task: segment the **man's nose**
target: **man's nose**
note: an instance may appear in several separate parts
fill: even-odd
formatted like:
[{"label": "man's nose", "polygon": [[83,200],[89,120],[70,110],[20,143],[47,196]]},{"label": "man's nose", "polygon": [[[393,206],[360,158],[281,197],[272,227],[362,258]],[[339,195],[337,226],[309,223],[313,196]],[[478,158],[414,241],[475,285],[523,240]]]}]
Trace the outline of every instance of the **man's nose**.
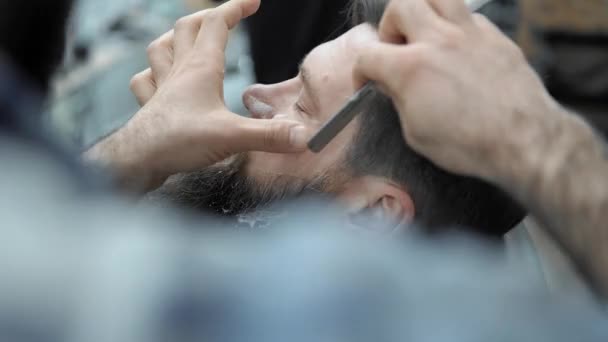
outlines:
[{"label": "man's nose", "polygon": [[270,102],[269,86],[257,84],[247,88],[243,94],[243,104],[251,114],[252,118],[268,119],[272,119],[276,113],[276,109],[274,107]]}]

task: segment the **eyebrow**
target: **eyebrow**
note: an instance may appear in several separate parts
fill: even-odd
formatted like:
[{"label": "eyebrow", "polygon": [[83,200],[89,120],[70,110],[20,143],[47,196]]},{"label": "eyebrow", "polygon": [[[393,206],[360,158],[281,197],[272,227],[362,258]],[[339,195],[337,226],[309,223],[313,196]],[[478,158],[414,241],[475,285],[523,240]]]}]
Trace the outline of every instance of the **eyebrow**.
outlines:
[{"label": "eyebrow", "polygon": [[313,87],[311,80],[309,69],[305,67],[303,61],[299,67],[299,74],[302,81],[304,87],[306,91],[310,96],[314,106],[317,111],[319,110],[319,100],[317,88]]}]

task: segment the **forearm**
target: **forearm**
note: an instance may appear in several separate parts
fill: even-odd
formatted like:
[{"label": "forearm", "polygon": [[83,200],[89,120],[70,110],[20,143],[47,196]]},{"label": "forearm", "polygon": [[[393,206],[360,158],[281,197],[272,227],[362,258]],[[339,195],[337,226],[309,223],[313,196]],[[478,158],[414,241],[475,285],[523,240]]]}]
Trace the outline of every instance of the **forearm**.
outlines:
[{"label": "forearm", "polygon": [[138,144],[128,139],[134,135],[128,132],[131,128],[128,124],[120,130],[105,138],[85,152],[82,157],[85,163],[98,165],[105,168],[112,173],[116,182],[120,188],[130,192],[144,193],[152,190],[162,183],[161,177],[156,177],[154,170],[150,167],[145,154],[138,150]]},{"label": "forearm", "polygon": [[580,269],[589,279],[598,292],[608,297],[608,158],[605,144],[589,125],[578,117],[569,113],[555,105],[550,120],[539,124],[524,141],[529,146],[521,146],[523,152],[511,162],[512,167],[503,168],[508,170],[501,178],[502,185],[513,193],[545,226],[548,231],[571,257]]}]

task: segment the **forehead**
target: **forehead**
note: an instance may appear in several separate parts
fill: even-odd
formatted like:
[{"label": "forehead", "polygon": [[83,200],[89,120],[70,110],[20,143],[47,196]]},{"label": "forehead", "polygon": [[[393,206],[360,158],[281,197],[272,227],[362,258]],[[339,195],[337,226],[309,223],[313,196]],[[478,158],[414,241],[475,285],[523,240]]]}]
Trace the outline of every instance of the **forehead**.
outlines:
[{"label": "forehead", "polygon": [[355,27],[336,39],[321,45],[311,51],[302,64],[303,77],[312,89],[316,89],[315,93],[320,109],[316,114],[317,118],[323,121],[329,118],[333,113],[337,112],[356,91],[356,86],[353,79],[353,70],[356,62],[357,52],[369,46],[369,41],[378,39],[376,31],[371,25],[363,24]]},{"label": "forehead", "polygon": [[370,24],[361,24],[351,29],[336,39],[318,46],[310,52],[303,62],[304,65],[318,62],[330,63],[335,62],[342,64],[339,66],[344,67],[342,63],[350,61],[349,65],[354,64],[357,51],[365,48],[370,41],[378,40],[377,32]]}]

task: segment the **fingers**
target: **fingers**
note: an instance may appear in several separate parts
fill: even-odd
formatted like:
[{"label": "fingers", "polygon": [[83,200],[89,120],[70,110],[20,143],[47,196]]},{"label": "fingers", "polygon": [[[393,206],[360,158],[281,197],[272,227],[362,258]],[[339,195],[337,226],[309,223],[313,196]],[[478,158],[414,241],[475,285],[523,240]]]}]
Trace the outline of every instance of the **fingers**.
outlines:
[{"label": "fingers", "polygon": [[466,24],[471,22],[472,20],[471,12],[468,7],[464,0],[428,0],[437,13],[443,18],[452,23],[457,24]]},{"label": "fingers", "polygon": [[174,30],[168,32],[150,44],[147,51],[149,64],[151,68],[133,77],[131,84],[131,88],[141,106],[147,103],[159,86],[165,82],[175,62],[182,59],[193,50],[195,43],[199,44],[197,54],[205,57],[205,62],[213,69],[223,70],[224,52],[227,43],[229,30],[233,28],[243,19],[258,11],[260,4],[260,0],[231,0],[214,9],[202,11],[178,20]]},{"label": "fingers", "polygon": [[164,81],[170,72],[173,64],[173,32],[171,31],[166,33],[158,39],[152,42],[147,49],[147,55],[154,79],[159,86],[164,83]]},{"label": "fingers", "polygon": [[174,40],[173,44],[174,52],[174,60],[182,60],[192,48],[200,27],[200,18],[206,11],[202,11],[179,19],[174,26]]},{"label": "fingers", "polygon": [[140,106],[144,106],[152,97],[156,93],[157,87],[153,77],[151,68],[144,71],[137,74],[131,79],[130,88],[137,100]]},{"label": "fingers", "polygon": [[405,89],[400,89],[407,85],[409,75],[413,74],[424,62],[427,55],[426,46],[421,43],[406,45],[395,45],[382,42],[376,42],[369,45],[367,49],[361,51],[358,57],[354,70],[355,83],[359,86],[370,80],[375,82],[385,91],[390,95],[397,94]]},{"label": "fingers", "polygon": [[227,2],[216,8],[217,11],[222,13],[223,17],[225,18],[228,29],[232,29],[242,20],[256,13],[260,7],[260,0],[233,0]]},{"label": "fingers", "polygon": [[462,0],[392,0],[388,6],[379,27],[379,34],[382,41],[391,43],[414,42],[421,40],[426,36],[435,34],[443,26],[451,24],[456,25],[466,25],[472,23],[473,19],[467,4]]},{"label": "fingers", "polygon": [[[254,14],[260,8],[260,0],[231,0],[221,5],[216,8],[202,11],[183,18],[176,23],[174,31],[174,41],[175,59],[178,60],[184,57],[190,51],[197,41],[197,36],[199,41],[210,41],[216,44],[216,49],[224,50],[228,37],[228,31],[235,27],[241,20]],[[214,33],[207,33],[202,27],[206,21],[210,21],[215,24],[207,27],[215,28]]]},{"label": "fingers", "polygon": [[381,21],[378,32],[381,40],[385,42],[395,43],[399,43],[405,40],[409,42],[414,42],[421,38],[425,32],[432,31],[434,26],[439,24],[441,20],[439,16],[433,9],[427,0],[412,0],[402,1],[392,0],[389,4]]},{"label": "fingers", "polygon": [[277,119],[271,120],[254,119],[236,116],[235,130],[232,140],[234,153],[250,151],[260,151],[276,153],[280,153],[301,152],[307,150],[307,144],[313,133],[304,126],[297,122]]},{"label": "fingers", "polygon": [[473,23],[484,32],[490,32],[495,34],[504,35],[500,29],[485,16],[481,14],[477,13],[473,13],[472,16]]},{"label": "fingers", "polygon": [[259,9],[260,0],[234,0],[223,4],[214,10],[207,13],[201,23],[200,30],[195,45],[197,52],[204,55],[215,56],[220,52],[222,55],[222,63],[224,59],[223,54],[228,40],[229,30],[235,26],[243,19],[252,15]]}]

